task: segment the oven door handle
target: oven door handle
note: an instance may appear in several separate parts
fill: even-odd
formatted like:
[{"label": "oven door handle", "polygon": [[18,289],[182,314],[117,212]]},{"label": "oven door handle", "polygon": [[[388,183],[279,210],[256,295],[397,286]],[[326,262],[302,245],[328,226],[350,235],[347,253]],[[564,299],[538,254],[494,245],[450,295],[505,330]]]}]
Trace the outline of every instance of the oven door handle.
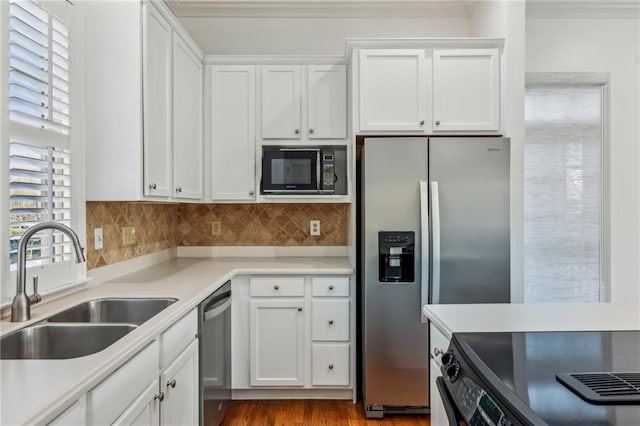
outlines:
[{"label": "oven door handle", "polygon": [[450,426],[459,426],[459,419],[462,417],[457,415],[457,410],[451,397],[447,389],[443,378],[441,376],[436,378],[436,383],[445,411]]},{"label": "oven door handle", "polygon": [[203,313],[203,321],[206,322],[211,320],[215,318],[221,314],[230,307],[231,303],[231,295],[229,294],[226,298],[220,299],[217,303],[208,306],[206,310]]}]

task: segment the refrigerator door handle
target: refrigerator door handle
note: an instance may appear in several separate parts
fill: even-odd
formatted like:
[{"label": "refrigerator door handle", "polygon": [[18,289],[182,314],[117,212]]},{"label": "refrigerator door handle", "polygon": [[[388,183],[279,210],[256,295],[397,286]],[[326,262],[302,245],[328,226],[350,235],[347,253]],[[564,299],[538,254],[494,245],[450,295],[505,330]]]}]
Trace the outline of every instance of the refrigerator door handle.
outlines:
[{"label": "refrigerator door handle", "polygon": [[[420,181],[420,210],[421,242],[421,307],[429,303],[429,245],[428,190],[428,183],[425,181]],[[421,323],[428,323],[428,319],[420,308],[421,314]]]},{"label": "refrigerator door handle", "polygon": [[432,271],[431,303],[436,304],[440,303],[440,214],[439,201],[438,182],[434,180],[431,184],[431,200],[433,245],[432,260],[433,258]]}]

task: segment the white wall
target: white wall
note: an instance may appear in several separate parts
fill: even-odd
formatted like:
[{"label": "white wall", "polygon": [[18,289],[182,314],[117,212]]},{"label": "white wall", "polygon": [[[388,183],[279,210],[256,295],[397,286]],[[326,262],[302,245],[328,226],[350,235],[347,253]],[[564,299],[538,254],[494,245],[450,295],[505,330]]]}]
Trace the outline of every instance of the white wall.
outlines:
[{"label": "white wall", "polygon": [[470,17],[470,37],[504,37],[505,41],[501,64],[502,127],[506,136],[510,138],[510,171],[511,189],[510,193],[511,233],[511,302],[522,302],[524,298],[524,277],[523,254],[524,227],[523,222],[524,132],[524,95],[525,5],[524,1],[488,1],[477,1]]},{"label": "white wall", "polygon": [[640,58],[640,21],[635,19],[559,19],[540,18],[526,20],[526,72],[610,72],[609,92],[610,96],[610,153],[609,172],[611,240],[611,302],[629,302],[640,301],[640,206],[639,202],[640,190],[640,132],[639,128],[640,106],[639,98],[640,88],[639,62]]},{"label": "white wall", "polygon": [[468,35],[468,19],[408,19],[304,18],[179,18],[181,22],[206,55],[343,55],[345,51],[345,39],[351,37],[459,37]]}]

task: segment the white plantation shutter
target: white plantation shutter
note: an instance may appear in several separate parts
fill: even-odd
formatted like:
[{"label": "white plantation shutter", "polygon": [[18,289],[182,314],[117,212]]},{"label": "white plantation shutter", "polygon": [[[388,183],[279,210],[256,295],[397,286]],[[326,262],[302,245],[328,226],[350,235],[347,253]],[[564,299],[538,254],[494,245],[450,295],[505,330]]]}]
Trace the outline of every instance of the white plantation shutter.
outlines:
[{"label": "white plantation shutter", "polygon": [[12,122],[68,135],[70,124],[69,110],[70,76],[69,31],[68,26],[34,2],[29,0],[10,0],[9,13],[9,118]]},{"label": "white plantation shutter", "polygon": [[[9,70],[9,115],[8,120],[9,138],[8,142],[9,148],[9,212],[10,232],[9,251],[11,271],[16,269],[18,241],[25,230],[37,223],[45,221],[55,221],[71,226],[71,156],[69,148],[71,124],[70,110],[71,76],[70,30],[67,22],[67,3],[63,0],[43,2],[44,7],[34,0],[9,0],[9,32],[8,36]],[[62,264],[71,260],[71,247],[67,237],[60,232],[48,230],[35,235],[30,239],[27,250],[27,267],[39,266],[38,275],[50,268],[56,280],[48,279],[46,283],[58,285],[68,283],[71,278],[68,272],[60,273]]]},{"label": "white plantation shutter", "polygon": [[[25,230],[37,223],[45,221],[57,221],[70,226],[71,208],[70,156],[68,150],[62,150],[51,147],[41,147],[15,142],[10,143],[10,224],[11,228],[10,247],[10,256],[13,270],[16,265],[18,239]],[[70,243],[64,234],[48,230],[37,234],[30,239],[27,252],[27,266],[44,265],[69,260],[71,251]]]}]

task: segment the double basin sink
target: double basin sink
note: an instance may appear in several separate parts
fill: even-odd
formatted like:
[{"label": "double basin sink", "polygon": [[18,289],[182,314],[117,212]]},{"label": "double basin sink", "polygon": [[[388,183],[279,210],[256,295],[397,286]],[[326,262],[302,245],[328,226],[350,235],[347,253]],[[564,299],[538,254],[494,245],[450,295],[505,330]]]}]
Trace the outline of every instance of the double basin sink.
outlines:
[{"label": "double basin sink", "polygon": [[33,325],[4,336],[0,340],[0,359],[69,359],[89,355],[103,350],[178,300],[171,298],[105,298],[88,301],[75,306]]}]

